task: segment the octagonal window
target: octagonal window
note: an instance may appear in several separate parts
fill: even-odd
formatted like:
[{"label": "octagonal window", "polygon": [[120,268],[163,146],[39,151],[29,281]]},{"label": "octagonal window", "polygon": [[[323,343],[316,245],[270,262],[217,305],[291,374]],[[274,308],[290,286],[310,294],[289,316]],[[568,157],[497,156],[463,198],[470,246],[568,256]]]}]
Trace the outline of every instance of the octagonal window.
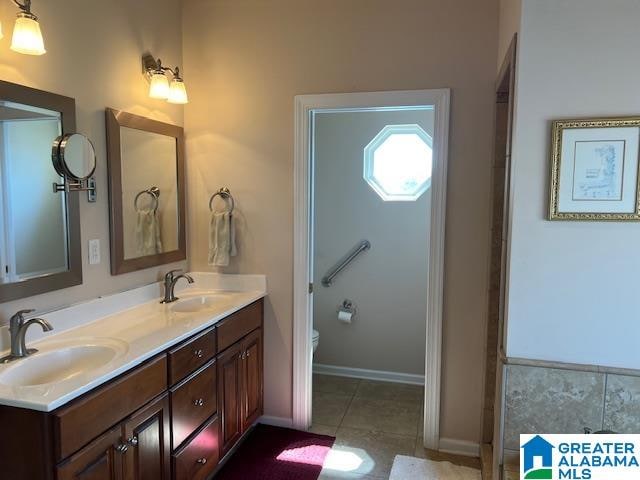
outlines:
[{"label": "octagonal window", "polygon": [[388,125],[382,129],[370,143],[364,148],[364,178],[379,196],[385,201],[415,201],[430,187],[432,170],[432,138],[418,125]]}]

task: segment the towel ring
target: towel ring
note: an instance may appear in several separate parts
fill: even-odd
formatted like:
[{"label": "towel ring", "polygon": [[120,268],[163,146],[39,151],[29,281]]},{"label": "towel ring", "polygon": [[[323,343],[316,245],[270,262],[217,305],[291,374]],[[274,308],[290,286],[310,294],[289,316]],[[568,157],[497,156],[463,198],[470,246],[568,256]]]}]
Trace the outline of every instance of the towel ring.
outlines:
[{"label": "towel ring", "polygon": [[156,214],[159,206],[159,200],[160,192],[159,188],[154,186],[148,189],[139,192],[136,196],[134,200],[134,206],[135,210],[139,212],[140,210],[138,206],[138,200],[143,194],[147,194],[151,196],[153,201],[153,210]]},{"label": "towel ring", "polygon": [[221,188],[215,193],[210,197],[209,204],[209,210],[213,213],[213,207],[212,203],[214,199],[218,196],[230,202],[229,214],[233,213],[235,206],[235,201],[229,189],[225,187]]}]

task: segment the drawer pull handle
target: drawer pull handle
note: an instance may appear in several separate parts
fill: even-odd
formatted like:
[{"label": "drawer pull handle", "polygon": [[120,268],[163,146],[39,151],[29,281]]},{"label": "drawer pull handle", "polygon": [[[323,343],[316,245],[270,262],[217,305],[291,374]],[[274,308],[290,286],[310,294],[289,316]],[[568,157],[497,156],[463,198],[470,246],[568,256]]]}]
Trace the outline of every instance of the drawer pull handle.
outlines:
[{"label": "drawer pull handle", "polygon": [[250,353],[248,350],[246,353],[246,358],[249,358],[250,354]]},{"label": "drawer pull handle", "polygon": [[199,349],[194,351],[194,355],[198,358],[202,358],[203,356],[203,350],[201,349]]},{"label": "drawer pull handle", "polygon": [[204,404],[204,400],[201,398],[194,401],[194,405],[198,407],[202,407]]},{"label": "drawer pull handle", "polygon": [[127,439],[127,442],[129,445],[134,447],[138,445],[138,440],[137,436],[132,436]]},{"label": "drawer pull handle", "polygon": [[116,452],[117,451],[122,454],[126,453],[128,449],[128,447],[127,445],[122,443],[123,444],[119,444],[116,448]]},{"label": "drawer pull handle", "polygon": [[196,460],[196,463],[203,465],[205,465],[207,463],[207,459],[205,458],[200,458]]}]

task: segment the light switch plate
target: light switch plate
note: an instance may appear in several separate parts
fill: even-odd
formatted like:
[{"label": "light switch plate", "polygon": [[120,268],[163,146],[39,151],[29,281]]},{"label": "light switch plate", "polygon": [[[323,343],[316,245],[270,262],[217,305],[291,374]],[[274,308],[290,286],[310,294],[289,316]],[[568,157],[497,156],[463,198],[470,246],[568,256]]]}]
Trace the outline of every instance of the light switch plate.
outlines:
[{"label": "light switch plate", "polygon": [[100,239],[94,239],[89,241],[89,264],[94,265],[99,264],[101,260],[100,253]]}]

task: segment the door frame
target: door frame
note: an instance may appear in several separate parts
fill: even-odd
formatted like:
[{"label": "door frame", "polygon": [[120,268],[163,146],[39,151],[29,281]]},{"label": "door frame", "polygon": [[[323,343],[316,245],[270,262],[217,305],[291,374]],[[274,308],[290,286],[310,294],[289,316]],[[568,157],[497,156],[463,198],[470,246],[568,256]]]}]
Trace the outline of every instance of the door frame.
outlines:
[{"label": "door frame", "polygon": [[427,298],[425,372],[424,446],[435,450],[439,448],[442,327],[444,270],[444,252],[450,99],[450,89],[422,90],[306,95],[295,96],[294,141],[294,228],[293,383],[293,424],[295,428],[306,429],[311,425],[312,405],[312,304],[309,285],[313,282],[310,269],[312,249],[311,245],[312,173],[312,116],[315,111],[337,111],[357,109],[387,109],[397,107],[435,106],[433,163],[431,189],[431,217],[429,245],[429,264]]}]

